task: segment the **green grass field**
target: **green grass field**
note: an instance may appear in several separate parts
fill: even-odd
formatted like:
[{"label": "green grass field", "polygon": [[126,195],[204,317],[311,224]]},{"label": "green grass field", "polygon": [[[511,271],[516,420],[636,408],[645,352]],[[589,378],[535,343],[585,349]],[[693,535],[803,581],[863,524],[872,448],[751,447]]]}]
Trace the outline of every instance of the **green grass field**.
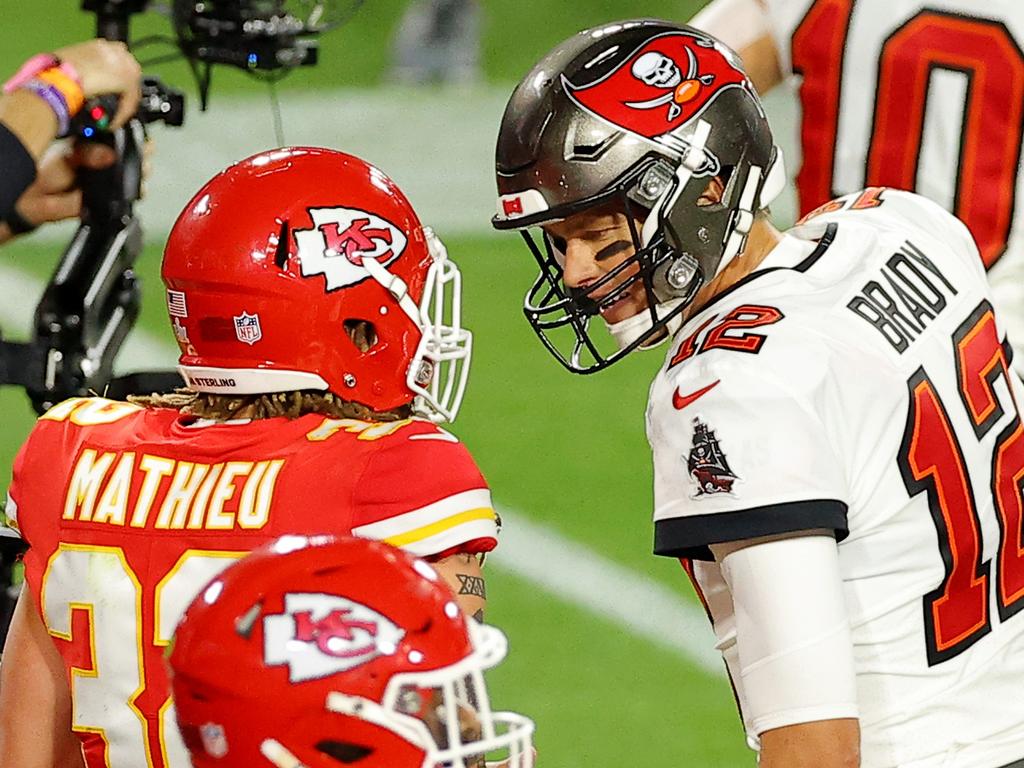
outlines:
[{"label": "green grass field", "polygon": [[[648,452],[642,429],[648,379],[660,361],[656,354],[629,359],[596,377],[572,377],[544,352],[521,316],[519,298],[532,276],[531,261],[516,237],[449,238],[449,249],[465,274],[465,315],[476,335],[470,387],[455,431],[468,443],[494,490],[496,502],[555,528],[612,559],[690,596],[690,588],[677,563],[651,557],[651,484]],[[507,630],[513,644],[510,658],[493,674],[494,696],[501,706],[529,713],[538,721],[537,742],[545,767],[645,765],[742,766],[754,764],[743,743],[729,687],[724,678],[708,676],[686,660],[496,568],[489,571],[490,620]],[[6,475],[19,442],[34,421],[22,392],[8,389],[0,392],[3,432],[0,441],[0,466]],[[157,270],[159,249],[151,245],[139,265],[146,293],[140,327],[169,339]],[[56,256],[54,244],[26,242],[4,248],[0,259],[44,276]]]},{"label": "green grass field", "polygon": [[[648,385],[661,354],[635,356],[595,377],[569,376],[540,346],[521,314],[521,299],[533,276],[533,262],[516,236],[496,237],[481,227],[479,234],[444,238],[464,274],[464,314],[475,336],[473,370],[464,408],[454,429],[469,445],[492,486],[497,504],[556,530],[604,556],[692,600],[691,590],[678,564],[651,556],[651,467],[642,423]],[[705,672],[678,653],[656,645],[621,626],[538,588],[534,583],[496,567],[488,570],[489,620],[507,630],[512,644],[511,656],[492,676],[493,698],[501,707],[523,711],[536,719],[540,765],[549,768],[608,766],[753,766],[753,755],[745,749],[728,682]],[[504,4],[485,0],[484,68],[490,82],[513,82],[550,46],[583,25],[640,13],[686,19],[700,2],[656,0],[645,4],[592,0],[559,3],[525,0]],[[284,88],[315,90],[353,85],[371,87],[383,80],[390,37],[404,3],[399,0],[369,0],[354,21],[324,40],[323,67],[295,74]],[[69,0],[32,3],[0,0],[6,46],[0,57],[0,72],[10,72],[30,53],[88,36],[91,23]],[[158,274],[160,236],[155,234],[139,264],[145,296],[139,327],[171,343]],[[14,390],[0,391],[0,475],[7,476],[14,453],[34,420],[23,394]],[[0,250],[0,268],[15,267],[45,279],[60,249],[60,244],[33,237]],[[263,88],[230,71],[217,78],[217,91],[262,98]],[[155,70],[180,87],[187,82],[180,67],[170,66]],[[140,33],[167,27],[159,18],[139,25]],[[666,614],[664,624],[671,631],[675,617]]]}]

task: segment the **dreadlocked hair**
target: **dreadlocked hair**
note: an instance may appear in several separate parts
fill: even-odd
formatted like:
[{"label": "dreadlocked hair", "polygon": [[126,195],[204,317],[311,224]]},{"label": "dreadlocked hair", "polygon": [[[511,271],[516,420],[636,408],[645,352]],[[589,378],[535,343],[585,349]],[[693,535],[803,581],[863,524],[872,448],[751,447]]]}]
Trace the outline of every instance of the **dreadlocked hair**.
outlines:
[{"label": "dreadlocked hair", "polygon": [[386,411],[376,411],[361,403],[345,400],[329,391],[307,390],[245,395],[229,395],[197,392],[179,388],[174,393],[129,396],[129,401],[145,407],[172,408],[196,417],[218,421],[237,419],[266,419],[281,417],[294,419],[309,414],[318,414],[333,418],[346,418],[364,421],[388,422],[409,418],[412,414],[411,403]]}]

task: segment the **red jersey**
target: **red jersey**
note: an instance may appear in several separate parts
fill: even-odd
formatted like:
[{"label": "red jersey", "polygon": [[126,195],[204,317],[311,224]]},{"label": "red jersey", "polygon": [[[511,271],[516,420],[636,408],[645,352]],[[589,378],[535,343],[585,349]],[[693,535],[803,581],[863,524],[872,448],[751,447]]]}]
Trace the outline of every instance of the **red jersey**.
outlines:
[{"label": "red jersey", "polygon": [[25,558],[27,581],[67,669],[73,704],[73,728],[82,740],[88,768],[147,765],[156,768],[188,768],[190,761],[177,733],[162,656],[180,616],[199,590],[234,559],[285,534],[350,534],[377,538],[424,556],[460,550],[485,552],[496,545],[497,525],[487,485],[463,444],[428,421],[412,420],[376,423],[311,415],[246,422],[190,423],[174,410],[148,408],[96,398],[78,398],[59,404],[41,418],[16,459],[7,510],[9,522],[30,546]]}]

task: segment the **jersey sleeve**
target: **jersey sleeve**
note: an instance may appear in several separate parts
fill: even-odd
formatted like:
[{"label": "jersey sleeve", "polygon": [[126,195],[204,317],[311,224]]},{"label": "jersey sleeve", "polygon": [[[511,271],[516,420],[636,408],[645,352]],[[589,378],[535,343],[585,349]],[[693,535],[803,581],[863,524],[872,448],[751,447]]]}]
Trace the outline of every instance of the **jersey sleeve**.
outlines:
[{"label": "jersey sleeve", "polygon": [[814,0],[761,0],[762,5],[766,12],[772,35],[775,42],[781,71],[784,78],[792,73],[792,38],[814,3]]},{"label": "jersey sleeve", "polygon": [[384,541],[419,556],[428,557],[460,552],[480,553],[490,551],[497,545],[498,521],[487,484],[466,447],[450,434],[431,425],[420,429],[406,429],[396,434],[395,439],[384,441],[368,462],[355,491],[355,513],[353,534]]},{"label": "jersey sleeve", "polygon": [[849,497],[843,469],[817,405],[828,397],[825,385],[810,374],[803,378],[796,372],[782,378],[751,366],[718,365],[713,374],[703,365],[676,380],[670,393],[655,396],[668,402],[653,402],[649,427],[655,466],[655,554],[711,560],[710,544],[816,529],[833,530],[840,539],[847,534],[846,501]]},{"label": "jersey sleeve", "polygon": [[17,536],[31,546],[39,541],[39,527],[44,522],[38,519],[38,510],[34,516],[33,500],[36,495],[34,485],[41,481],[49,483],[53,481],[53,468],[59,465],[56,455],[47,450],[47,433],[54,425],[39,421],[20,448],[13,463],[11,480],[7,493],[3,517],[3,528],[0,535]]}]

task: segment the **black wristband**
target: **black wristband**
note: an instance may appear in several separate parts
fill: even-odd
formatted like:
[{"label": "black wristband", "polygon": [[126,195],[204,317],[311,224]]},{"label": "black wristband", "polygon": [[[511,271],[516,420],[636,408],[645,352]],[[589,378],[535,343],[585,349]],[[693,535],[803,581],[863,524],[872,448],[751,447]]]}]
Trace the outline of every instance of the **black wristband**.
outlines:
[{"label": "black wristband", "polygon": [[0,122],[0,219],[9,221],[17,201],[36,178],[36,162],[19,138]]}]

